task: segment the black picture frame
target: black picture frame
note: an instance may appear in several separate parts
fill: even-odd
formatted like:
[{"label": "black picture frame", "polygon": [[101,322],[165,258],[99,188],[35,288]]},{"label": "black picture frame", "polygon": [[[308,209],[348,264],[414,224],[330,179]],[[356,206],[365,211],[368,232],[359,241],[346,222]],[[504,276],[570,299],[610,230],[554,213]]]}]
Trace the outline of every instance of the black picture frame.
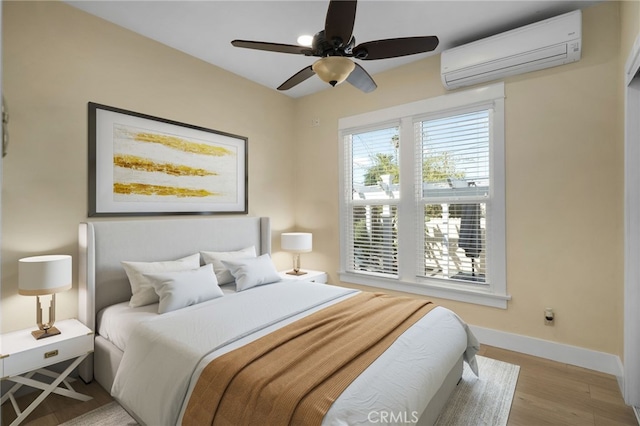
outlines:
[{"label": "black picture frame", "polygon": [[88,102],[88,155],[89,217],[104,216],[132,216],[196,214],[246,214],[248,210],[248,138],[202,127],[95,103]]}]

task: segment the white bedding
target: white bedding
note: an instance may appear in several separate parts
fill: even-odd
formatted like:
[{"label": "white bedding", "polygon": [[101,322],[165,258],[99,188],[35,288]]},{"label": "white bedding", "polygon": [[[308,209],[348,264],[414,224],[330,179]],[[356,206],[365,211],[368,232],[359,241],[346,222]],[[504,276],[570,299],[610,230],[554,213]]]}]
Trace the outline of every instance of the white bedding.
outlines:
[{"label": "white bedding", "polygon": [[[296,281],[283,281],[232,294],[197,305],[160,315],[149,312],[136,312],[136,321],[129,319],[115,320],[102,314],[101,326],[118,321],[126,332],[118,337],[125,350],[112,390],[112,395],[143,423],[151,425],[179,423],[189,395],[202,369],[214,358],[243,345],[302,317],[353,295],[356,291],[334,286]],[[327,413],[323,424],[340,425],[370,424],[371,412],[401,412],[420,415],[464,350],[467,362],[476,370],[474,355],[478,346],[477,341],[459,317],[445,308],[437,307],[406,332],[358,378],[348,387]],[[106,328],[110,340],[113,333]]]},{"label": "white bedding", "polygon": [[[132,308],[128,301],[112,305],[100,311],[97,316],[98,334],[108,340],[123,352],[126,348],[127,343],[134,329],[139,323],[158,318],[158,303]],[[235,293],[235,285],[224,285],[220,287],[224,294],[228,294]]]}]

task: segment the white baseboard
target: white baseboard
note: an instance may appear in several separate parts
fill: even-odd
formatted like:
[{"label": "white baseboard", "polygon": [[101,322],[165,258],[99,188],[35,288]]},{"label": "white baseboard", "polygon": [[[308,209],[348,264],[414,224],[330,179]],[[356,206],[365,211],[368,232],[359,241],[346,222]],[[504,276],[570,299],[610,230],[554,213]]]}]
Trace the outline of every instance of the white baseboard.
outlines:
[{"label": "white baseboard", "polygon": [[622,383],[623,371],[623,365],[619,356],[611,354],[550,341],[491,329],[470,325],[472,331],[481,343],[501,348],[577,366],[609,374],[617,377],[619,384]]},{"label": "white baseboard", "polygon": [[640,408],[635,406],[633,407],[639,426],[640,424]]}]

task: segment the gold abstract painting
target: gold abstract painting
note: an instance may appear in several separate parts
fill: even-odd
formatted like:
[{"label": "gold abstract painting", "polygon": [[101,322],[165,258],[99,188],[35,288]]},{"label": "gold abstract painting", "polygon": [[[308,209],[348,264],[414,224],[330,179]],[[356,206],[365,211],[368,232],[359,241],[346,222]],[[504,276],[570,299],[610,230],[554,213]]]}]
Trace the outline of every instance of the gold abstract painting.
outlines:
[{"label": "gold abstract painting", "polygon": [[95,156],[95,182],[90,182],[96,189],[94,215],[99,215],[99,204],[103,205],[114,213],[206,213],[246,211],[246,139],[205,129],[97,105],[90,104],[94,109],[95,122],[89,125],[95,127],[96,137],[90,150]]}]

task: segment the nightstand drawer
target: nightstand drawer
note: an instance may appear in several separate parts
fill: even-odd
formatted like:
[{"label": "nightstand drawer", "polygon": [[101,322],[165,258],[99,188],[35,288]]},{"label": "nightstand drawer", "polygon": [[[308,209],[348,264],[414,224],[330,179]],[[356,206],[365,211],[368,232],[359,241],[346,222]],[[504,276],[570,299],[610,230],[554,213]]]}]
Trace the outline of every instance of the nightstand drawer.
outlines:
[{"label": "nightstand drawer", "polygon": [[5,378],[25,373],[40,368],[44,365],[50,365],[70,359],[93,351],[93,334],[89,334],[69,339],[59,339],[59,336],[51,337],[46,339],[57,340],[43,345],[22,351],[18,354],[11,354],[0,359],[0,377]]},{"label": "nightstand drawer", "polygon": [[326,273],[322,273],[318,275],[310,278],[308,279],[309,281],[324,284],[326,284],[328,280],[328,276]]},{"label": "nightstand drawer", "polygon": [[315,282],[316,283],[327,284],[328,280],[328,274],[322,271],[304,270],[306,273],[302,275],[291,275],[287,273],[289,271],[283,271],[279,272],[281,279],[286,280],[294,280]]}]

